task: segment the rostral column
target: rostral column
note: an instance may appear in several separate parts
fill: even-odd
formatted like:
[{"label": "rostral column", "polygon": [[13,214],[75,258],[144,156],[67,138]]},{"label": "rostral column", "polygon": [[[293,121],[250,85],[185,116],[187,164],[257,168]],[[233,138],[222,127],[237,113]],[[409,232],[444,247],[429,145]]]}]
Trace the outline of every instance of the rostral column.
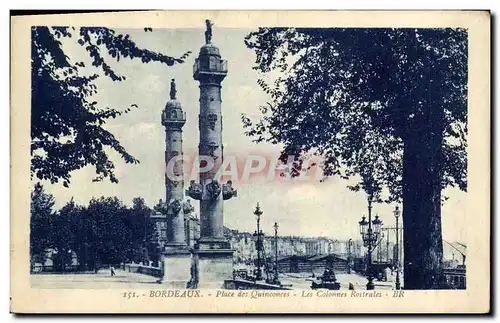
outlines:
[{"label": "rostral column", "polygon": [[186,284],[190,281],[191,255],[186,241],[184,221],[184,188],[182,156],[183,156],[182,139],[182,129],[186,122],[186,115],[183,111],[180,103],[176,98],[176,87],[175,80],[171,79],[170,99],[166,104],[165,108],[162,113],[162,124],[165,128],[166,139],[165,154],[165,161],[166,169],[165,176],[166,198],[165,202],[157,208],[166,215],[167,239],[165,247],[162,253],[162,276],[161,281],[171,285],[176,288],[186,288]]},{"label": "rostral column", "polygon": [[213,162],[214,167],[199,174],[199,183],[191,182],[186,194],[200,201],[200,239],[195,250],[197,261],[198,278],[200,284],[214,286],[226,279],[232,279],[232,263],[233,251],[228,240],[224,236],[223,213],[223,201],[236,196],[236,191],[232,186],[231,180],[224,184],[219,183],[216,177],[217,172],[222,164],[223,158],[221,101],[221,84],[227,74],[227,61],[222,59],[218,48],[212,44],[212,23],[206,19],[205,44],[201,48],[194,65],[193,76],[195,80],[199,81],[200,95],[199,134],[200,132],[199,154],[202,159],[200,167],[206,167],[206,158]]}]

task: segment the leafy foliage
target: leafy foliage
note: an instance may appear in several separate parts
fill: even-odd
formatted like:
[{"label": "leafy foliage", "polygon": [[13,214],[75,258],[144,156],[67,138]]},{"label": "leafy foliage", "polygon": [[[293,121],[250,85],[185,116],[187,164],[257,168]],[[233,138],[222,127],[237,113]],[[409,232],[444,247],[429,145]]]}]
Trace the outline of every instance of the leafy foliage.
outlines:
[{"label": "leafy foliage", "polygon": [[115,263],[124,258],[128,250],[129,244],[132,240],[132,229],[130,225],[130,217],[128,216],[126,207],[116,198],[103,198],[91,200],[87,209],[88,216],[92,223],[92,239],[90,239],[92,243],[91,247],[97,255],[101,255],[100,261],[107,263]]},{"label": "leafy foliage", "polygon": [[74,201],[70,201],[58,212],[54,220],[53,227],[53,246],[56,252],[56,257],[54,264],[58,270],[63,270],[66,266],[71,265],[73,246],[74,248],[74,243],[77,232],[74,228],[74,224],[78,219],[80,208],[77,207]]},{"label": "leafy foliage", "polygon": [[31,203],[30,207],[31,211],[30,226],[30,244],[31,266],[36,262],[44,263],[46,258],[46,249],[51,246],[51,237],[54,214],[53,208],[54,204],[54,197],[44,191],[43,186],[37,182],[31,194]]},{"label": "leafy foliage", "polygon": [[[32,28],[32,46],[31,71],[32,77],[31,150],[32,156],[31,175],[55,183],[61,180],[64,186],[69,186],[72,171],[91,165],[95,167],[97,177],[93,180],[100,181],[107,177],[113,182],[118,182],[114,172],[114,164],[109,158],[106,148],[116,151],[127,163],[138,163],[137,159],[130,155],[114,136],[102,126],[111,118],[115,118],[130,111],[131,107],[138,107],[134,104],[123,109],[101,107],[92,98],[98,91],[94,81],[102,74],[117,82],[126,80],[125,76],[117,75],[109,63],[104,58],[104,53],[118,62],[121,58],[140,59],[143,63],[158,62],[169,66],[184,62],[190,51],[178,58],[140,48],[126,35],[118,34],[113,30],[103,27],[83,27],[78,30],[67,27],[53,27],[40,26]],[[74,62],[65,55],[61,42],[63,38],[76,40],[92,58],[92,68],[87,68],[83,62]],[[96,73],[87,74],[93,68]],[[146,27],[145,32],[153,29]]]},{"label": "leafy foliage", "polygon": [[134,199],[132,208],[127,208],[117,197],[109,197],[93,198],[87,207],[78,205],[72,200],[56,212],[52,212],[53,200],[52,196],[45,193],[41,185],[37,185],[32,196],[32,227],[30,240],[31,244],[32,263],[46,261],[39,255],[44,255],[48,249],[54,249],[54,264],[57,270],[63,270],[71,263],[73,252],[77,255],[78,260],[81,270],[94,270],[102,264],[114,264],[122,262],[137,261],[144,261],[147,256],[147,249],[153,233],[153,229],[148,220],[151,211],[145,204],[143,199],[139,198]]},{"label": "leafy foliage", "polygon": [[[404,142],[419,140],[418,135],[426,126],[444,135],[443,146],[442,188],[451,185],[466,191],[467,163],[466,155],[467,115],[467,31],[459,29],[356,29],[260,28],[246,37],[245,44],[256,52],[256,69],[262,73],[259,84],[270,97],[268,105],[261,107],[262,117],[256,121],[243,114],[242,121],[247,129],[246,134],[253,137],[256,142],[284,143],[283,158],[291,154],[302,156],[312,153],[322,157],[324,176],[336,175],[346,179],[358,175],[359,183],[349,187],[355,190],[363,189],[377,201],[383,186],[387,187],[390,193],[387,202],[401,198]],[[437,117],[434,124],[429,125],[429,115],[442,110],[442,116]]]}]

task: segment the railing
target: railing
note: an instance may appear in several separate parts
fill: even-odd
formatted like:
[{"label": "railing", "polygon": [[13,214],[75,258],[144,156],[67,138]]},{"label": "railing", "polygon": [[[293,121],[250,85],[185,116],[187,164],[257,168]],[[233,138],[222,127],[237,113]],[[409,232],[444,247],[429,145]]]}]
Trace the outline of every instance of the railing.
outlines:
[{"label": "railing", "polygon": [[207,58],[203,58],[203,61],[198,58],[197,58],[193,66],[193,74],[204,71],[210,72],[214,72],[227,73],[228,69],[227,61],[225,60],[219,59],[215,57],[209,57]]},{"label": "railing", "polygon": [[448,286],[447,287],[451,289],[465,289],[466,287],[466,269],[464,268],[445,268],[443,271],[446,281],[446,282]]},{"label": "railing", "polygon": [[48,266],[39,265],[35,265],[31,267],[31,274],[84,274],[95,273],[95,270],[82,269],[79,265],[68,265],[63,268],[60,268],[52,265]]},{"label": "railing", "polygon": [[162,124],[164,125],[167,123],[185,123],[186,119],[186,112],[183,111],[173,110],[168,111],[164,110],[162,114]]},{"label": "railing", "polygon": [[138,273],[147,275],[155,277],[161,277],[162,275],[162,271],[160,267],[147,266],[138,264],[125,264],[124,266],[124,270],[128,272],[134,273]]},{"label": "railing", "polygon": [[[98,272],[95,270],[82,269],[79,265],[67,265],[64,269],[53,266],[48,266],[36,265],[31,268],[31,274],[90,274]],[[127,272],[135,273],[139,273],[155,277],[162,277],[162,271],[160,267],[148,266],[140,264],[130,263],[128,264],[116,265],[115,268],[120,268]],[[102,265],[98,268],[103,269],[109,268],[109,265]]]}]

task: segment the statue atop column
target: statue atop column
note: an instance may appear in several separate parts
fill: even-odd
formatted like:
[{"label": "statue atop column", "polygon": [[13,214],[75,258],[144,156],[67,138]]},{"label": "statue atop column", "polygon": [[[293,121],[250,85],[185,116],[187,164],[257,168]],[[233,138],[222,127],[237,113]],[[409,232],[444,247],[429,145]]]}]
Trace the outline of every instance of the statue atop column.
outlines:
[{"label": "statue atop column", "polygon": [[171,79],[170,95],[170,99],[173,100],[177,99],[176,98],[176,91],[177,93],[176,88],[175,79]]},{"label": "statue atop column", "polygon": [[211,43],[212,35],[212,27],[214,24],[208,19],[206,19],[206,28],[207,28],[205,32],[205,38],[206,44],[210,44]]}]

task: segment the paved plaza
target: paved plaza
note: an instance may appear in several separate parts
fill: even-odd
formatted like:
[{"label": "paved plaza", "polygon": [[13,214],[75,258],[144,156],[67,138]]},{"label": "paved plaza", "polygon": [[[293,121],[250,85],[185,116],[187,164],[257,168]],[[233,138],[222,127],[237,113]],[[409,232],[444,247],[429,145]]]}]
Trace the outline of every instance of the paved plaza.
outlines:
[{"label": "paved plaza", "polygon": [[[151,276],[123,271],[118,269],[115,276],[110,276],[110,269],[102,269],[96,274],[39,274],[31,275],[31,283],[33,288],[53,289],[116,289],[143,288],[145,289],[158,287],[157,278]],[[336,277],[341,285],[341,289],[348,289],[349,283],[353,283],[355,290],[365,290],[367,281],[365,277],[355,274],[338,274]],[[298,275],[282,275],[280,279],[283,285],[291,285],[291,289],[311,290],[311,278],[301,277]],[[375,289],[393,289],[393,282],[381,282],[375,281]]]},{"label": "paved plaza", "polygon": [[141,274],[127,272],[117,269],[115,276],[110,276],[110,269],[102,269],[96,274],[39,274],[31,275],[31,280],[32,288],[38,288],[49,289],[53,288],[60,289],[117,289],[140,288],[152,288],[158,286],[156,282],[159,278]]},{"label": "paved plaza", "polygon": [[[337,282],[339,282],[342,290],[349,288],[349,283],[353,284],[355,290],[362,290],[366,289],[367,280],[366,277],[356,274],[336,274]],[[301,277],[298,275],[289,274],[280,277],[280,280],[283,285],[293,285],[290,287],[294,289],[307,290],[311,289],[312,278]],[[380,282],[375,280],[375,289],[394,289],[394,282]]]}]

